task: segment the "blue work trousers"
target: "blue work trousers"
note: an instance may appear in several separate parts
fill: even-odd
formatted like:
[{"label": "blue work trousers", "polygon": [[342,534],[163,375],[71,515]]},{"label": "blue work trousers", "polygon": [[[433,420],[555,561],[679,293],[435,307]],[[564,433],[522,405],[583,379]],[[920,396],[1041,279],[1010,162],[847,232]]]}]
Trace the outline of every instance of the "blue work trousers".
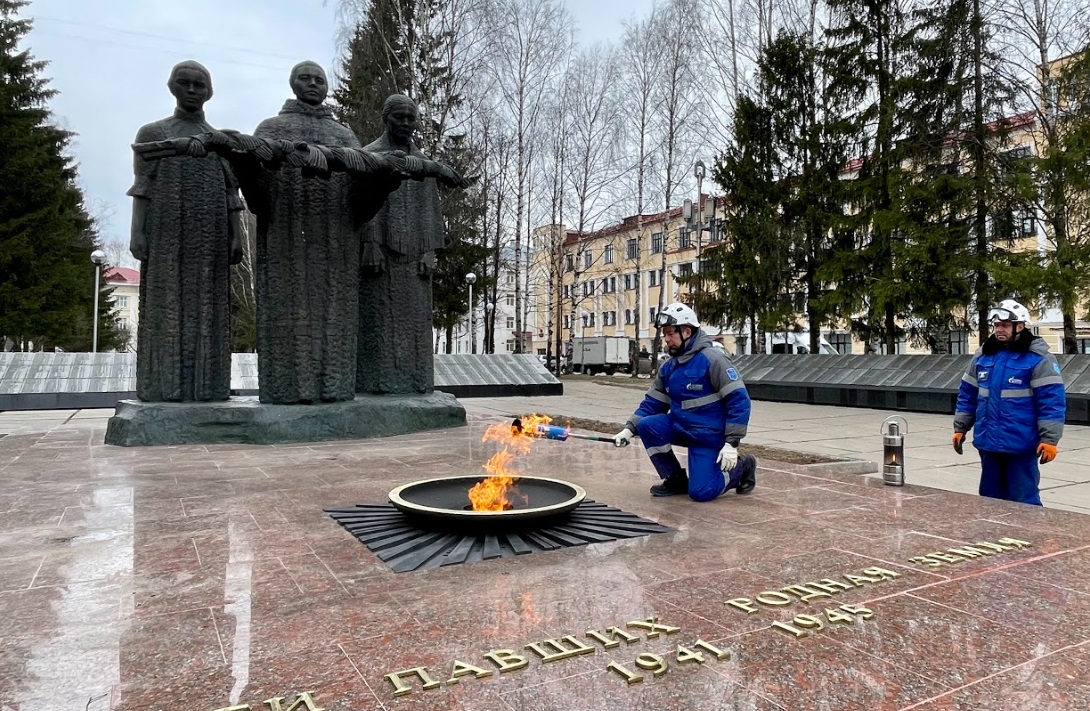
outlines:
[{"label": "blue work trousers", "polygon": [[982,468],[979,492],[982,496],[1041,506],[1039,491],[1040,474],[1038,466],[1038,457],[1034,452],[1017,454],[979,450]]},{"label": "blue work trousers", "polygon": [[725,440],[711,446],[706,442],[699,442],[679,427],[668,413],[643,417],[637,425],[637,431],[648,454],[660,477],[664,479],[683,470],[682,466],[673,451],[672,446],[685,446],[688,452],[688,491],[690,498],[696,501],[706,501],[716,498],[728,490],[738,486],[742,471],[741,457],[732,470],[728,482],[717,462],[718,456]]}]

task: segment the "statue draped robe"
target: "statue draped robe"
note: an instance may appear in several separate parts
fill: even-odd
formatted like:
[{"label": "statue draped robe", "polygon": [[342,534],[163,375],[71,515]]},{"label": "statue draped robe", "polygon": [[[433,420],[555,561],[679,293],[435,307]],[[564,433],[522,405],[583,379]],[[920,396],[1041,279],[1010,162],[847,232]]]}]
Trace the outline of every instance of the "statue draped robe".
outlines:
[{"label": "statue draped robe", "polygon": [[[137,154],[134,160],[135,183],[127,195],[147,201],[145,227],[147,259],[141,262],[137,351],[137,397],[144,402],[227,400],[230,394],[231,358],[230,283],[230,212],[242,209],[237,182],[228,164],[216,154],[203,157],[180,156],[158,161],[146,161]],[[141,127],[135,143],[163,140],[211,131],[202,114],[177,111],[174,116]]]},{"label": "statue draped robe", "polygon": [[[256,280],[259,395],[262,402],[288,404],[351,400],[355,397],[360,243],[362,225],[374,214],[385,195],[381,180],[335,172],[328,177],[314,177],[295,167],[266,168],[251,162],[238,172],[245,197],[258,220]],[[264,120],[254,132],[254,137],[345,147],[359,147],[359,141],[349,129],[335,121],[328,106],[313,106],[297,100],[288,100],[278,116]]]},{"label": "statue draped robe", "polygon": [[[360,334],[356,374],[357,392],[374,394],[431,393],[434,389],[432,276],[419,274],[419,263],[425,255],[445,246],[445,232],[437,182],[433,177],[422,180],[387,181],[385,201],[364,228],[359,299]],[[384,136],[364,148],[375,153],[387,153],[397,150]],[[424,155],[414,147],[410,155],[424,159]]]}]

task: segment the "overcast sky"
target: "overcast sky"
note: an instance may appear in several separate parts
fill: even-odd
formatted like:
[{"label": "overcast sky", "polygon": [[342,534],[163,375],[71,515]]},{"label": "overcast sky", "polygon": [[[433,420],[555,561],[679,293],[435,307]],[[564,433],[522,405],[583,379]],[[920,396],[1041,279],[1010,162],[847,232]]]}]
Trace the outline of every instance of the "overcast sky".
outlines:
[{"label": "overcast sky", "polygon": [[[127,240],[130,209],[125,193],[132,183],[131,141],[140,125],[171,115],[175,103],[165,86],[172,65],[189,58],[202,62],[212,73],[214,95],[205,108],[210,124],[249,132],[263,119],[277,113],[290,92],[287,82],[290,67],[302,59],[314,59],[330,70],[336,59],[336,0],[46,0],[33,0],[22,13],[35,21],[26,42],[35,58],[49,62],[45,74],[59,93],[49,104],[59,125],[78,134],[70,148],[79,164],[80,180],[92,211],[103,217],[102,238],[121,237]],[[651,7],[653,0],[567,0],[584,42],[614,39],[620,35],[622,21]]]}]

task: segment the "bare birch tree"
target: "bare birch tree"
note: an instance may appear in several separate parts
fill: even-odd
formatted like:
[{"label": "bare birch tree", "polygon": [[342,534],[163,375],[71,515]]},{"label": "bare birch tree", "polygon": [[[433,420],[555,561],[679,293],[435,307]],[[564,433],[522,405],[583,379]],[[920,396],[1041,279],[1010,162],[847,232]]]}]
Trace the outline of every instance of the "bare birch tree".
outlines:
[{"label": "bare birch tree", "polygon": [[[635,268],[636,274],[642,274],[642,250],[644,233],[643,216],[645,209],[645,189],[653,128],[652,123],[655,109],[656,87],[662,74],[662,55],[657,44],[658,34],[657,27],[662,13],[654,12],[643,19],[626,24],[622,48],[624,67],[624,108],[630,145],[635,149],[636,217],[636,241]],[[639,340],[642,308],[641,296],[642,290],[637,284],[633,322],[637,341]],[[632,371],[633,378],[637,376],[639,370],[637,362]]]},{"label": "bare birch tree", "polygon": [[514,128],[515,145],[514,168],[514,250],[516,329],[516,352],[522,352],[522,304],[523,220],[527,218],[527,194],[531,168],[530,160],[535,134],[539,127],[547,97],[554,88],[565,56],[571,52],[574,26],[561,0],[496,0],[493,7],[490,34],[494,51],[490,63],[499,101],[510,117]]}]

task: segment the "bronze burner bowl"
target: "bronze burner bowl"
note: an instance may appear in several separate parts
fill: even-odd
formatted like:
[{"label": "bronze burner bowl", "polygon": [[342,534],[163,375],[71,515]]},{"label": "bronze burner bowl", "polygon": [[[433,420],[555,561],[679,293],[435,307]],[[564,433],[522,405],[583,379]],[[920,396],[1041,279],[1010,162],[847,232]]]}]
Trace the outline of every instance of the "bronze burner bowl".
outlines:
[{"label": "bronze burner bowl", "polygon": [[538,477],[519,477],[514,485],[518,492],[510,497],[514,508],[502,511],[474,511],[470,509],[468,490],[487,477],[481,476],[458,476],[418,481],[400,486],[390,491],[389,499],[394,507],[417,520],[442,527],[461,527],[511,530],[524,527],[527,522],[536,525],[547,519],[559,518],[574,510],[587,496],[582,487],[563,481]]}]

